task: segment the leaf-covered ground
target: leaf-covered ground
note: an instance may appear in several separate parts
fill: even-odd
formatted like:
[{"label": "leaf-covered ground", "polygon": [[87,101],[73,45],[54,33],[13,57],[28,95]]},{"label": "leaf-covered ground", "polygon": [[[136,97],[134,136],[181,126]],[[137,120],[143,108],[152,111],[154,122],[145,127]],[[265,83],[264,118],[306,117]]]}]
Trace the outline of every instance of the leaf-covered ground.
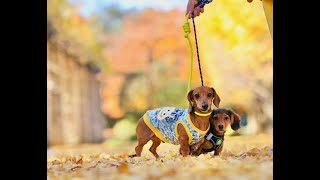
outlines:
[{"label": "leaf-covered ground", "polygon": [[254,136],[226,136],[224,149],[221,155],[213,157],[212,154],[201,155],[197,157],[183,157],[178,154],[178,146],[162,143],[158,148],[158,154],[163,157],[157,161],[148,150],[151,145],[151,141],[146,145],[142,153],[142,157],[129,158],[128,155],[134,154],[134,149],[136,142],[117,147],[111,147],[104,144],[97,145],[87,144],[72,146],[58,146],[48,149],[47,164],[47,179],[129,179],[134,179],[138,180],[143,179],[149,180],[158,179],[181,179],[185,180],[190,179],[203,179],[244,180],[269,180],[273,179],[273,147],[272,136],[268,135],[258,135]]}]

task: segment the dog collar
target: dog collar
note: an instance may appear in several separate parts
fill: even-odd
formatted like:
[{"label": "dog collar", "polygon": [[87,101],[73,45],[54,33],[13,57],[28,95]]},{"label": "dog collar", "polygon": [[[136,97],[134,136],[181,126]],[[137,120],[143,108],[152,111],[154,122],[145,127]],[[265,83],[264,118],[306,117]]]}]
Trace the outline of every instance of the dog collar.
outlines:
[{"label": "dog collar", "polygon": [[194,111],[195,114],[199,116],[207,116],[211,115],[211,112],[207,113],[201,113]]}]

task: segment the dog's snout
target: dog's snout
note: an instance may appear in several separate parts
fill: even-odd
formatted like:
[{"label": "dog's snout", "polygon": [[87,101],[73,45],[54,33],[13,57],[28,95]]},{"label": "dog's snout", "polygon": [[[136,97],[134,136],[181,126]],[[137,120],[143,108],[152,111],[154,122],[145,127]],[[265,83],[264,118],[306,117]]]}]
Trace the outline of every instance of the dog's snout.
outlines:
[{"label": "dog's snout", "polygon": [[224,126],[222,125],[218,125],[218,127],[221,131],[222,130]]},{"label": "dog's snout", "polygon": [[204,103],[202,104],[202,108],[206,110],[208,108],[208,104]]}]

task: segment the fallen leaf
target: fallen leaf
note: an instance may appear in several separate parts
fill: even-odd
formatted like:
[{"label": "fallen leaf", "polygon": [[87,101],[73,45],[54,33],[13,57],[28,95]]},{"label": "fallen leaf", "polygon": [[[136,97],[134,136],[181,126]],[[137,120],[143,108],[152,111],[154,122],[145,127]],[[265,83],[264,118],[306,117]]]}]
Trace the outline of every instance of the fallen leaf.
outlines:
[{"label": "fallen leaf", "polygon": [[51,163],[53,164],[51,165],[62,164],[62,161],[58,159],[53,160]]},{"label": "fallen leaf", "polygon": [[172,176],[177,173],[177,170],[174,168],[172,168],[170,169],[163,174],[165,176]]},{"label": "fallen leaf", "polygon": [[97,163],[92,162],[94,163],[93,167],[92,165],[86,168],[89,169],[87,170],[94,168],[96,168],[99,163],[102,163],[99,161],[95,162]]},{"label": "fallen leaf", "polygon": [[83,166],[79,165],[77,166],[76,166],[70,169],[72,171],[73,171],[78,168],[81,168]]},{"label": "fallen leaf", "polygon": [[75,163],[78,164],[82,164],[83,162],[82,157]]},{"label": "fallen leaf", "polygon": [[127,173],[129,170],[129,166],[127,164],[123,163],[118,166],[118,171],[121,173]]}]

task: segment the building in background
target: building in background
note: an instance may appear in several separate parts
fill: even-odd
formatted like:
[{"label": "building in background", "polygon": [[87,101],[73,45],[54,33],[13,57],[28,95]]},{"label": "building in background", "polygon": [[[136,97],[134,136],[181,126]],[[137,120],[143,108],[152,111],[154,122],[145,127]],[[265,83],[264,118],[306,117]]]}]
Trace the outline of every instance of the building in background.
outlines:
[{"label": "building in background", "polygon": [[82,59],[88,56],[82,56],[82,49],[71,42],[61,37],[57,32],[49,20],[47,22],[47,146],[67,144],[92,143],[102,142],[103,138],[103,131],[105,122],[105,118],[101,110],[101,103],[99,91],[100,89],[100,84],[95,75],[99,72],[99,68],[88,58]]}]

